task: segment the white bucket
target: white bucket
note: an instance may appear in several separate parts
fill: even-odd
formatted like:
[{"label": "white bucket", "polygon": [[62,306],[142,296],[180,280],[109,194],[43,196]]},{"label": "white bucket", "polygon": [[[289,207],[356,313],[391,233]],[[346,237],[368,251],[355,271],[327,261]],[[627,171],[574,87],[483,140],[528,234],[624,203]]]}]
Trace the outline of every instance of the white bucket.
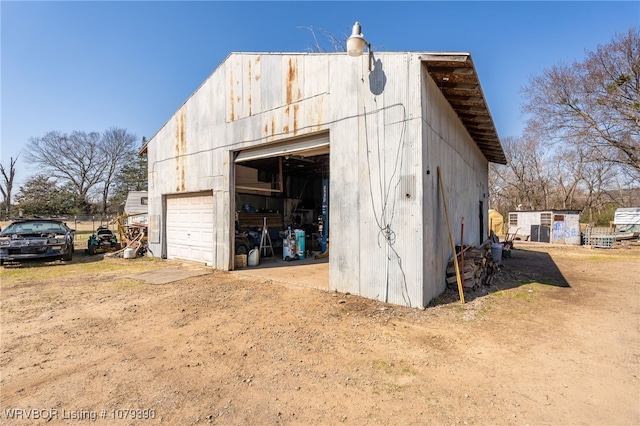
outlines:
[{"label": "white bucket", "polygon": [[248,256],[248,266],[252,267],[253,266],[258,266],[259,262],[260,253],[258,249],[254,248],[255,249],[250,250]]},{"label": "white bucket", "polygon": [[126,259],[132,259],[136,257],[135,250],[135,249],[131,247],[127,247],[124,251],[123,253],[123,257]]}]

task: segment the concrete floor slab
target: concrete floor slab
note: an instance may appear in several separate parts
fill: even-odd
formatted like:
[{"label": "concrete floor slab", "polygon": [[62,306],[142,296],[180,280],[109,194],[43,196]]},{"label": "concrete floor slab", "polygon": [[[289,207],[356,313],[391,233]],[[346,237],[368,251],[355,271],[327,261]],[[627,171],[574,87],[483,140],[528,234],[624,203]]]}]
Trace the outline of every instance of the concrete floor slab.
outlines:
[{"label": "concrete floor slab", "polygon": [[141,280],[149,284],[166,284],[189,278],[213,273],[213,269],[206,267],[189,265],[188,267],[182,267],[178,266],[166,268],[161,268],[156,270],[143,272],[126,276],[128,278]]},{"label": "concrete floor slab", "polygon": [[296,285],[324,290],[329,290],[329,265],[328,258],[320,259],[309,258],[300,260],[285,261],[278,256],[274,257],[262,257],[258,266],[239,269],[232,272],[237,275],[276,281]]}]

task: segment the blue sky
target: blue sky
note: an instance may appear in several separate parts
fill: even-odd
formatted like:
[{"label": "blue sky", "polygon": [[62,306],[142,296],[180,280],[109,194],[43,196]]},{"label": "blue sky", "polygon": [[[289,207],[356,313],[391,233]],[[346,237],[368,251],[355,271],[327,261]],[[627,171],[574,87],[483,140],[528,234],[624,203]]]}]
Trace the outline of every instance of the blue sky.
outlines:
[{"label": "blue sky", "polygon": [[[229,2],[201,1],[197,2],[127,1],[14,2],[2,0],[0,4],[1,34],[0,116],[1,160],[4,165],[20,153],[31,137],[39,137],[52,130],[67,132],[74,130],[101,131],[113,126],[126,128],[137,136],[150,138],[231,52],[285,52],[308,51],[313,44],[311,33],[303,27],[312,27],[324,42],[323,33],[348,36],[354,21],[361,21],[363,33],[376,51],[462,51],[471,53],[500,138],[520,135],[525,124],[520,112],[522,101],[520,90],[531,77],[556,64],[583,60],[585,51],[610,42],[615,33],[621,33],[640,23],[640,2],[578,2],[464,1],[358,2]],[[18,185],[37,172],[21,155],[16,167]]]}]

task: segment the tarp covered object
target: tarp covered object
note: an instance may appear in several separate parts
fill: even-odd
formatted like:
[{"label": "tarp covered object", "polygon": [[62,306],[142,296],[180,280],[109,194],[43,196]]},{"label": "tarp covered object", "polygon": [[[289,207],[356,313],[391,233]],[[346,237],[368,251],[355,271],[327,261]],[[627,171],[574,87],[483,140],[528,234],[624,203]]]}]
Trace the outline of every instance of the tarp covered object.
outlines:
[{"label": "tarp covered object", "polygon": [[499,237],[504,237],[506,233],[505,232],[504,220],[502,215],[497,211],[489,208],[489,226],[492,231]]}]

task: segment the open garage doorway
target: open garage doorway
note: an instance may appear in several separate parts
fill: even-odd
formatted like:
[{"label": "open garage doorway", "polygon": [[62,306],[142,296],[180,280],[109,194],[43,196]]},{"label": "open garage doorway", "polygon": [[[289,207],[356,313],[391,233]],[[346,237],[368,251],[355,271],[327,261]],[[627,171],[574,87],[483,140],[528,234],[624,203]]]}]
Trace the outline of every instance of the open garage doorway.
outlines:
[{"label": "open garage doorway", "polygon": [[[329,138],[326,134],[239,151],[234,154],[234,236],[234,255],[247,255],[247,266],[242,270],[262,269],[259,274],[263,276],[277,272],[264,270],[276,268],[289,268],[328,263],[329,221],[329,173],[330,167]],[[250,253],[255,248],[259,254],[258,265],[252,265],[256,253]],[[234,263],[234,269],[241,269],[243,259],[239,257],[240,264]],[[328,286],[328,265],[326,265],[326,282],[323,286]],[[290,275],[290,271],[282,274]]]}]

